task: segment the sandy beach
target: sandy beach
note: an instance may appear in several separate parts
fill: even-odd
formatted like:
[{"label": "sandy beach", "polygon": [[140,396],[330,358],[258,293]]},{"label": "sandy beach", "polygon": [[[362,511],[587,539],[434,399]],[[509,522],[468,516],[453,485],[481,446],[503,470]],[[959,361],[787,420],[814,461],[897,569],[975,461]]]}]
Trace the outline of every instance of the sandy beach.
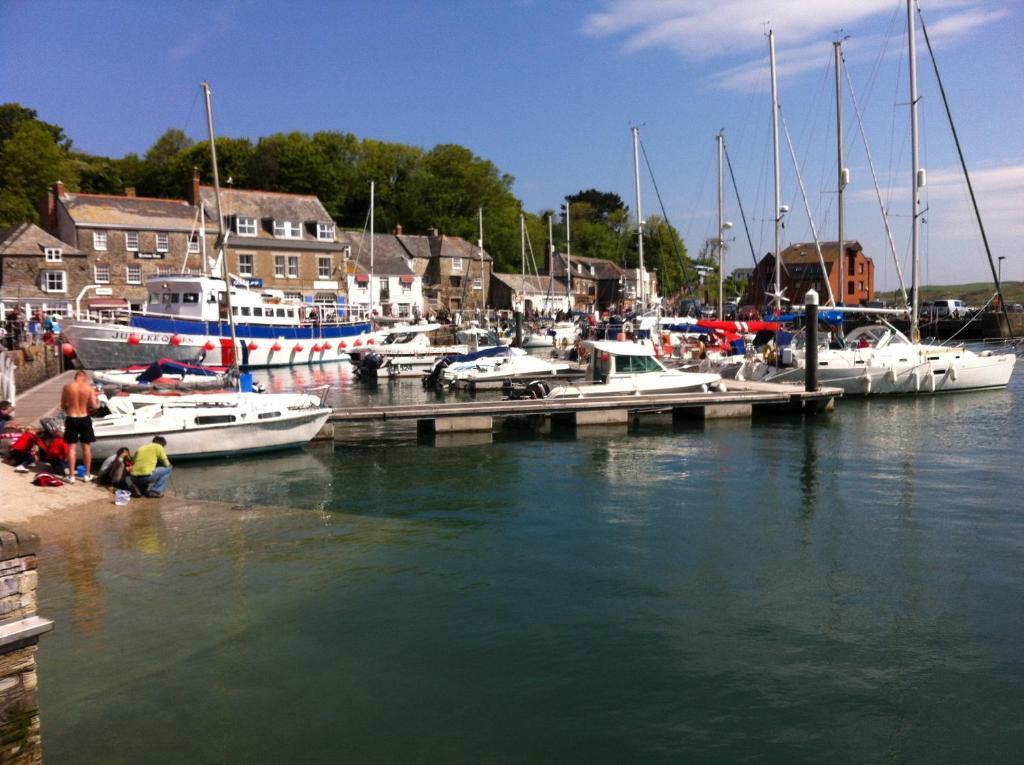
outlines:
[{"label": "sandy beach", "polygon": [[128,509],[114,505],[114,495],[108,488],[81,481],[56,487],[44,487],[33,485],[35,471],[20,474],[10,465],[0,463],[0,494],[2,501],[0,508],[0,525],[14,524],[33,530],[43,519],[59,515],[69,518],[73,516],[78,518],[102,512]]}]

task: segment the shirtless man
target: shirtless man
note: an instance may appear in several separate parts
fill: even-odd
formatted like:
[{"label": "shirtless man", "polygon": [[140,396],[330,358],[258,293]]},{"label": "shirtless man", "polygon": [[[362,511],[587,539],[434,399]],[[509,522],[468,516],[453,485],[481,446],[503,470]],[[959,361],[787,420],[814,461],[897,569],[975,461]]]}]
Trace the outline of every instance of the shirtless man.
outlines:
[{"label": "shirtless man", "polygon": [[69,460],[70,480],[74,481],[77,453],[77,445],[80,440],[83,448],[83,463],[86,468],[86,481],[91,480],[92,449],[91,445],[95,440],[90,414],[98,408],[96,392],[84,371],[77,371],[73,381],[64,386],[61,397],[61,407],[65,414],[65,439],[69,446]]}]

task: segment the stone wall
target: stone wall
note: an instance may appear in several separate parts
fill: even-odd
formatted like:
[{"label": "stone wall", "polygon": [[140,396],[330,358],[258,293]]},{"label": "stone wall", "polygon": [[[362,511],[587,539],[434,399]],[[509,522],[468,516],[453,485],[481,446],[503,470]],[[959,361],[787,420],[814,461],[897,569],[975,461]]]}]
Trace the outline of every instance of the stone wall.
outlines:
[{"label": "stone wall", "polygon": [[15,375],[16,391],[20,393],[64,371],[65,367],[60,345],[33,344],[35,345],[26,345],[12,351],[6,351],[7,356],[12,359],[16,366]]},{"label": "stone wall", "polygon": [[37,578],[36,563],[39,546],[38,537],[31,533],[0,527],[0,765],[34,765],[42,762],[42,754],[36,666],[36,653],[39,636],[52,628],[52,622],[37,616]]}]

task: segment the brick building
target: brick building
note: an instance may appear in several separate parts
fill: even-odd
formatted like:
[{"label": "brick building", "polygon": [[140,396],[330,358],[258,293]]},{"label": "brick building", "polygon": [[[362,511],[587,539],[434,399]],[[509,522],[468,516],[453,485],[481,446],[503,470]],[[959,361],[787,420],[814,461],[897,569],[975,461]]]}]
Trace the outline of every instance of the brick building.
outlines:
[{"label": "brick building", "polygon": [[[829,292],[825,280],[830,284],[837,304],[858,305],[874,300],[874,267],[872,259],[864,255],[861,245],[855,241],[845,241],[844,274],[838,274],[838,242],[821,242],[822,258],[825,265],[824,277],[814,242],[789,245],[782,253],[782,285],[784,297],[796,304],[802,304],[807,291],[811,289],[816,290],[822,303],[827,301]],[[760,261],[750,283],[750,298],[744,301],[762,307],[772,301],[771,286],[774,282],[775,262],[773,254],[768,253]]]}]

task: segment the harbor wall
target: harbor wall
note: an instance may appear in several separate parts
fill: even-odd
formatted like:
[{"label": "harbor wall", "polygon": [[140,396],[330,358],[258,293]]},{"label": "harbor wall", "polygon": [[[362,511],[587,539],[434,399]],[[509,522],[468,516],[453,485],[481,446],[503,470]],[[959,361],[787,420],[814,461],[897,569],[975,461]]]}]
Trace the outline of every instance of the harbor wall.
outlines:
[{"label": "harbor wall", "polygon": [[35,534],[0,526],[0,765],[35,765],[42,762],[42,752],[37,681],[36,654],[39,635],[49,630],[53,623],[37,617],[37,572],[36,567],[39,539]]},{"label": "harbor wall", "polygon": [[63,372],[64,368],[64,361],[60,353],[60,345],[54,346],[42,344],[33,344],[19,347],[13,350],[3,352],[4,356],[15,365],[14,374],[15,391],[25,391]]}]

